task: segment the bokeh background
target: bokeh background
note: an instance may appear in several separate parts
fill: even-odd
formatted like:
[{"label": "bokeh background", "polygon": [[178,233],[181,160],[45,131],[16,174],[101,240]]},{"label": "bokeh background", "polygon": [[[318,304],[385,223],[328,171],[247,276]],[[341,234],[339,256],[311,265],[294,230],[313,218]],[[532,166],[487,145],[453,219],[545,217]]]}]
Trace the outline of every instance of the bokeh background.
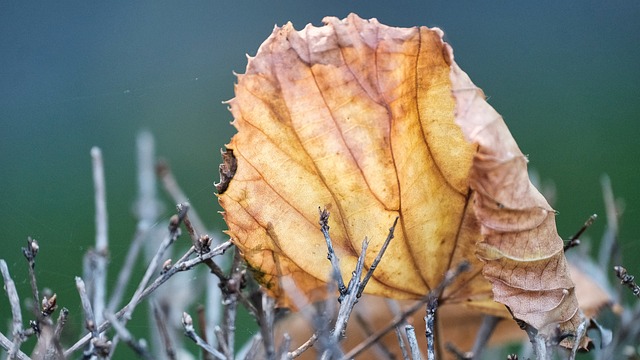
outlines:
[{"label": "bokeh background", "polygon": [[[441,26],[455,51],[456,61],[489,96],[489,102],[502,114],[520,146],[542,179],[555,183],[558,229],[565,239],[575,232],[592,212],[603,216],[586,234],[597,244],[605,225],[600,176],[605,173],[610,176],[616,196],[625,200],[620,236],[626,266],[640,276],[640,140],[640,5],[639,1],[516,2],[420,1],[223,1],[0,2],[0,258],[6,259],[23,298],[29,297],[26,266],[20,250],[30,235],[42,244],[37,267],[40,285],[55,289],[62,305],[71,308],[71,328],[82,328],[82,318],[73,278],[81,273],[81,258],[94,241],[94,213],[90,150],[95,144],[103,149],[106,172],[112,269],[108,281],[112,285],[135,228],[131,207],[136,195],[135,168],[135,135],[143,128],[155,134],[158,153],[168,159],[185,191],[212,231],[219,232],[224,229],[212,184],[218,180],[219,150],[234,133],[231,116],[222,102],[233,97],[234,72],[244,72],[247,53],[253,55],[275,26],[292,21],[298,30],[310,23],[318,26],[325,15],[344,17],[351,12],[395,26]],[[11,314],[4,294],[0,298],[0,317],[5,325]],[[146,322],[132,322],[133,329],[144,335]],[[172,214],[169,205],[163,217]],[[249,325],[240,331],[253,331]]]}]

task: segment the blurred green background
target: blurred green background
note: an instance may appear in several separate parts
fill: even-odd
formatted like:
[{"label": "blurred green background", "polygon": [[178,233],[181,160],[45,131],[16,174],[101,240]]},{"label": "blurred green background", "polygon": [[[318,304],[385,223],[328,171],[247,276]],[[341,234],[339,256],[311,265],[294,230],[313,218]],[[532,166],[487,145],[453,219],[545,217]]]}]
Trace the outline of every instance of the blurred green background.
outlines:
[{"label": "blurred green background", "polygon": [[[395,26],[441,26],[455,51],[456,61],[489,96],[489,102],[502,114],[530,163],[544,180],[552,180],[556,185],[559,232],[565,239],[575,232],[592,212],[602,215],[587,235],[599,241],[605,222],[599,179],[604,172],[610,175],[615,194],[626,203],[620,234],[626,266],[640,276],[640,227],[640,77],[640,1],[523,2],[455,1],[264,1],[223,1],[0,2],[0,258],[6,259],[23,298],[28,298],[27,270],[20,251],[28,235],[40,240],[41,248],[37,268],[40,286],[52,287],[59,296],[59,302],[72,310],[71,327],[78,329],[82,324],[73,277],[81,274],[83,253],[94,244],[94,210],[89,149],[95,145],[103,149],[106,173],[112,267],[108,282],[112,284],[136,226],[131,211],[136,194],[135,169],[135,135],[144,128],[156,135],[158,153],[168,159],[191,201],[214,232],[224,230],[212,184],[218,180],[219,151],[232,135],[231,116],[222,102],[233,97],[234,71],[242,73],[246,65],[245,53],[253,55],[275,26],[291,21],[299,30],[308,23],[320,26],[323,16],[344,17],[351,12]],[[0,298],[0,320],[11,318],[4,294]],[[172,214],[169,205],[164,218]]]}]

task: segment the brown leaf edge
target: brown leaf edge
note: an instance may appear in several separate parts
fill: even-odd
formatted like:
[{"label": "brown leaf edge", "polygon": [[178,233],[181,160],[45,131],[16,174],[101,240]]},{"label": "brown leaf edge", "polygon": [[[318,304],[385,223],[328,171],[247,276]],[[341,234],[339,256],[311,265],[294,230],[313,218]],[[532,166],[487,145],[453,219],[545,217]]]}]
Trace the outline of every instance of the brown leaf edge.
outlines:
[{"label": "brown leaf edge", "polygon": [[580,310],[564,253],[562,240],[557,233],[555,222],[555,212],[536,188],[530,182],[527,171],[527,159],[519,149],[502,118],[486,101],[484,94],[455,63],[452,48],[447,44],[451,65],[452,92],[456,102],[455,121],[461,128],[467,140],[478,145],[478,150],[474,157],[470,177],[470,186],[473,192],[473,207],[481,227],[483,240],[477,244],[477,254],[484,263],[483,274],[491,283],[495,300],[507,306],[514,318],[531,326],[538,335],[551,342],[560,335],[563,345],[570,347],[584,346],[587,321]]},{"label": "brown leaf edge", "polygon": [[233,150],[227,149],[220,151],[223,159],[223,163],[219,165],[220,182],[215,184],[216,189],[219,195],[225,192],[237,169],[237,160],[233,154]]}]

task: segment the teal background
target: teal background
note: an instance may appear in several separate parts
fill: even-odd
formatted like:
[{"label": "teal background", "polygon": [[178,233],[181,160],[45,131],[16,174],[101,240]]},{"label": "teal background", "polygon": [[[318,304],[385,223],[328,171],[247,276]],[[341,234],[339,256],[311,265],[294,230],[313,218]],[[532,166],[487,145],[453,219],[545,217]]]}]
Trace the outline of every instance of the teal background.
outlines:
[{"label": "teal background", "polygon": [[[131,209],[136,195],[135,168],[135,133],[146,128],[156,136],[158,153],[169,160],[179,181],[211,229],[224,230],[212,184],[218,180],[219,150],[234,133],[231,116],[222,102],[233,97],[234,71],[242,74],[246,65],[245,53],[253,55],[276,25],[291,20],[298,30],[310,23],[318,26],[325,15],[344,17],[351,12],[395,26],[441,26],[454,49],[457,62],[489,97],[489,102],[503,115],[519,145],[544,180],[552,180],[556,185],[559,232],[565,239],[575,232],[592,212],[603,216],[586,234],[598,241],[605,225],[599,178],[604,172],[610,175],[616,195],[626,203],[620,236],[626,266],[640,276],[640,192],[640,124],[640,3],[636,1],[525,2],[521,1],[420,1],[262,1],[126,1],[0,2],[0,258],[5,258],[24,299],[28,297],[27,271],[20,250],[30,235],[42,244],[37,267],[40,286],[54,288],[61,304],[72,309],[70,328],[78,330],[82,325],[73,277],[81,274],[81,257],[94,242],[94,210],[89,149],[96,144],[104,151],[107,186],[111,259],[110,285],[136,228]],[[0,298],[0,320],[11,316],[4,294]],[[143,334],[146,325],[133,322]],[[172,212],[168,205],[165,218]]]}]

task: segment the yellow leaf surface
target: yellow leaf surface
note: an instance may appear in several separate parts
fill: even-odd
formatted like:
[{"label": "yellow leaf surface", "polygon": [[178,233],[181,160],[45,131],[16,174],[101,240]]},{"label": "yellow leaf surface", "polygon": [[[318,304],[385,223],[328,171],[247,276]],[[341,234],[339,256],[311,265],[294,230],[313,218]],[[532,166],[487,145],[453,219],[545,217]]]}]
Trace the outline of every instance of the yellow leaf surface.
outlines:
[{"label": "yellow leaf surface", "polygon": [[282,278],[289,278],[303,294],[312,300],[323,298],[331,270],[324,238],[318,225],[318,207],[330,210],[330,232],[344,278],[350,277],[365,236],[371,240],[364,267],[370,266],[396,216],[400,219],[390,245],[366,289],[368,293],[400,299],[421,298],[440,283],[447,271],[466,259],[473,270],[462,275],[441,296],[440,303],[460,303],[494,314],[505,316],[504,308],[492,298],[508,305],[515,316],[537,327],[570,320],[577,308],[552,210],[527,179],[526,162],[503,122],[456,64],[439,28],[395,28],[351,15],[345,19],[324,18],[325,25],[296,31],[290,23],[275,30],[249,62],[245,74],[240,74],[230,106],[238,132],[226,147],[232,152],[224,169],[238,168],[218,190],[229,234],[258,279],[281,306],[292,306],[292,295],[283,291]]}]

